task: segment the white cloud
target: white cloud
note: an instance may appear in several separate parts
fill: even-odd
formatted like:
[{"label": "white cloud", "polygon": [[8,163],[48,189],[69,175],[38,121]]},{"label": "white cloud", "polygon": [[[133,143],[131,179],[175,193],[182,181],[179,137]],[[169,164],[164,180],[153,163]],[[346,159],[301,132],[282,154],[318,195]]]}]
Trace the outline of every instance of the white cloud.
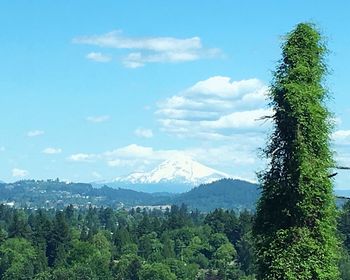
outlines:
[{"label": "white cloud", "polygon": [[16,177],[20,178],[25,177],[29,175],[29,172],[26,170],[17,168],[13,168],[12,171],[12,177]]},{"label": "white cloud", "polygon": [[95,178],[98,179],[102,178],[102,175],[99,173],[95,171],[93,171],[91,175]]},{"label": "white cloud", "polygon": [[226,144],[215,147],[201,147],[187,148],[182,150],[176,149],[172,149],[158,150],[151,147],[132,144],[109,151],[98,154],[87,154],[83,153],[72,155],[70,158],[76,161],[85,161],[92,159],[105,161],[110,166],[129,166],[135,163],[140,163],[147,164],[164,160],[174,157],[183,156],[190,157],[205,162],[213,162],[216,164],[223,162],[249,164],[255,162],[256,152],[254,146],[262,143],[262,139],[256,138],[255,134],[250,136],[241,137],[236,137],[234,142],[230,145]]},{"label": "white cloud", "polygon": [[333,133],[333,138],[336,140],[340,140],[350,137],[350,130],[339,130]]},{"label": "white cloud", "polygon": [[110,118],[110,116],[106,115],[103,115],[99,116],[90,116],[86,118],[87,121],[93,123],[100,123],[108,121]]},{"label": "white cloud", "polygon": [[335,142],[335,144],[341,144],[345,145],[350,144],[350,130],[339,130],[337,131],[336,131],[332,134],[332,138]]},{"label": "white cloud", "polygon": [[137,53],[131,53],[124,58],[123,61],[124,66],[125,66],[129,68],[136,68],[141,67],[148,63],[157,63],[155,62],[162,63],[168,62],[172,63],[179,62],[193,61],[197,60],[201,58],[199,53],[182,52],[169,52],[154,54],[143,54],[139,52]]},{"label": "white cloud", "polygon": [[106,162],[110,166],[122,166],[129,165],[133,164],[133,162],[146,159],[151,158],[154,154],[153,148],[149,147],[140,146],[135,144],[131,144],[126,146],[125,146],[109,151],[97,154],[85,153],[79,153],[73,154],[68,157],[68,160],[78,162],[93,162],[101,160]]},{"label": "white cloud", "polygon": [[49,155],[55,154],[59,154],[63,151],[62,150],[61,148],[47,147],[49,148],[46,148],[41,152],[45,154],[51,154]]},{"label": "white cloud", "polygon": [[161,126],[161,130],[182,137],[195,137],[204,138],[212,140],[225,138],[238,133],[263,131],[267,129],[266,122],[259,121],[262,116],[272,115],[272,111],[266,109],[266,99],[268,91],[268,87],[261,81],[257,79],[252,79],[237,81],[231,81],[230,77],[219,76],[215,76],[199,82],[179,93],[158,103],[158,109],[156,113],[159,122]]},{"label": "white cloud", "polygon": [[135,50],[126,55],[122,60],[125,67],[132,68],[136,68],[144,66],[147,63],[182,62],[198,60],[198,59],[216,57],[220,55],[221,51],[218,49],[204,49],[200,37],[183,38],[185,39],[170,37],[144,37],[146,38],[128,37],[124,36],[121,31],[114,31],[102,35],[84,36],[78,37],[73,39],[73,43],[98,46],[102,48],[124,49],[131,50]]},{"label": "white cloud", "polygon": [[0,152],[2,152],[6,151],[6,148],[4,146],[0,146]]},{"label": "white cloud", "polygon": [[153,136],[153,131],[150,129],[141,128],[137,128],[134,132],[136,136],[143,138],[152,138]]},{"label": "white cloud", "polygon": [[115,149],[115,150],[105,152],[102,157],[105,157],[109,159],[114,158],[145,158],[150,157],[152,156],[154,152],[152,148],[148,147],[140,146],[136,144],[130,144],[130,145]]},{"label": "white cloud", "polygon": [[110,56],[102,54],[103,53],[97,52],[91,52],[86,55],[87,60],[88,59],[96,62],[101,62],[103,63],[110,62],[112,58]]},{"label": "white cloud", "polygon": [[122,160],[118,159],[113,159],[115,160],[111,160],[107,161],[107,164],[112,167],[120,166],[123,165]]},{"label": "white cloud", "polygon": [[44,131],[40,130],[31,130],[33,131],[29,131],[27,134],[28,137],[35,137],[40,136],[44,134]]},{"label": "white cloud", "polygon": [[233,98],[237,98],[246,94],[250,94],[256,92],[262,88],[264,88],[264,84],[260,80],[256,79],[252,79],[236,81],[231,81],[231,77],[219,76],[214,76],[202,81],[198,82],[187,90],[188,93],[193,94],[205,95],[231,99]]},{"label": "white cloud", "polygon": [[95,156],[95,155],[92,154],[78,153],[77,154],[73,154],[67,158],[71,161],[80,162],[90,162],[94,160]]},{"label": "white cloud", "polygon": [[193,148],[186,151],[191,157],[201,162],[211,165],[220,166],[218,165],[229,167],[233,165],[246,166],[251,166],[257,162],[257,152],[255,147],[263,141],[258,141],[253,138],[249,139],[247,138],[243,138],[239,139],[237,136],[236,142],[229,145],[227,144],[214,147],[202,148],[204,147],[197,148]]},{"label": "white cloud", "polygon": [[148,161],[137,159],[112,159],[114,160],[109,160],[107,161],[107,165],[111,167],[132,167],[138,165],[147,163]]},{"label": "white cloud", "polygon": [[252,110],[239,112],[235,112],[227,115],[222,116],[218,119],[213,121],[205,121],[201,122],[201,126],[214,129],[233,128],[256,128],[258,120],[266,116],[272,116],[272,110],[259,109],[255,109],[257,110]]},{"label": "white cloud", "polygon": [[121,49],[144,49],[154,51],[182,51],[192,49],[198,49],[202,48],[201,41],[199,37],[194,37],[186,39],[179,39],[171,37],[161,37],[139,38],[135,38],[127,37],[123,36],[121,30],[117,31],[113,31],[106,34],[101,35],[85,36],[74,38],[73,41],[74,43],[95,45],[102,47],[114,48]]}]

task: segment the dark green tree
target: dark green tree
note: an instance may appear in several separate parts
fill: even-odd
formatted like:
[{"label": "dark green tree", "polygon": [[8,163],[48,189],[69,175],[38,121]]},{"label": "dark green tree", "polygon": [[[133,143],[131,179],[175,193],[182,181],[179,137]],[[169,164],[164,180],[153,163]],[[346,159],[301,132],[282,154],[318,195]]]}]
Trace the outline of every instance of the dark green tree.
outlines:
[{"label": "dark green tree", "polygon": [[343,248],[343,249],[341,252],[341,257],[339,261],[339,268],[341,276],[341,279],[346,280],[346,279],[350,279],[350,258],[349,254],[345,248]]},{"label": "dark green tree", "polygon": [[178,260],[174,258],[167,258],[166,257],[165,262],[169,267],[171,271],[171,272],[175,274],[177,280],[198,279],[197,276],[199,270],[197,265],[196,264],[192,264],[186,263],[180,260]]},{"label": "dark green tree", "polygon": [[48,264],[46,254],[47,242],[50,236],[51,228],[51,222],[44,209],[38,209],[36,213],[29,216],[33,218],[30,219],[30,226],[32,230],[32,241],[35,246],[36,249],[38,254],[38,258],[40,261],[42,268],[42,270],[45,270]]},{"label": "dark green tree", "polygon": [[142,264],[142,262],[141,258],[134,254],[124,254],[118,261],[113,264],[112,268],[112,272],[115,280],[121,280],[128,279],[133,280],[139,280],[139,276],[138,273],[141,268]]},{"label": "dark green tree", "polygon": [[0,226],[0,245],[6,240],[7,236],[7,234],[5,230]]},{"label": "dark green tree", "polygon": [[115,253],[117,256],[121,256],[123,251],[123,248],[127,245],[131,243],[131,238],[128,230],[124,227],[118,227],[114,233],[113,236],[113,241],[114,245]]},{"label": "dark green tree", "polygon": [[24,213],[20,213],[16,210],[14,214],[13,219],[10,225],[9,226],[8,235],[10,238],[15,237],[20,237],[24,238],[29,239],[31,234],[31,229],[28,224],[23,214]]},{"label": "dark green tree", "polygon": [[338,226],[339,232],[343,241],[343,243],[346,249],[350,252],[350,201],[346,202],[348,203],[345,203],[340,214],[338,222]]},{"label": "dark green tree", "polygon": [[265,153],[269,161],[267,170],[259,175],[262,185],[262,196],[258,204],[256,221],[253,229],[256,241],[258,273],[258,279],[268,280],[289,279],[339,279],[339,274],[337,266],[337,241],[335,235],[335,206],[332,191],[332,182],[330,176],[330,168],[334,165],[329,145],[329,137],[332,126],[330,119],[330,114],[325,105],[327,97],[327,91],[324,85],[324,77],[327,72],[324,57],[327,50],[320,34],[312,23],[300,23],[292,32],[287,35],[282,47],[283,57],[274,75],[274,79],[270,91],[270,96],[273,114],[274,131]]},{"label": "dark green tree", "polygon": [[64,209],[64,213],[66,220],[69,225],[73,225],[75,221],[75,215],[74,208],[72,204],[71,204]]},{"label": "dark green tree", "polygon": [[246,273],[247,274],[253,274],[255,270],[254,263],[255,265],[255,261],[254,256],[255,258],[254,249],[254,243],[253,238],[251,232],[247,232],[249,233],[244,234],[237,244],[236,243],[237,251],[237,259],[240,265],[240,269]]},{"label": "dark green tree", "polygon": [[66,261],[67,253],[71,245],[71,235],[69,227],[65,219],[65,216],[63,212],[57,212],[55,218],[53,222],[52,230],[51,230],[46,250],[46,254],[48,259],[48,263],[50,267],[53,266],[63,265]]},{"label": "dark green tree", "polygon": [[170,271],[170,267],[165,264],[159,263],[146,264],[141,268],[139,275],[140,275],[140,280],[174,280],[176,279],[176,275]]},{"label": "dark green tree", "polygon": [[173,258],[175,257],[174,242],[170,239],[168,235],[165,235],[163,239],[163,244],[162,253],[163,257],[167,259],[168,258]]},{"label": "dark green tree", "polygon": [[241,272],[238,267],[234,260],[237,254],[236,251],[231,243],[227,243],[222,245],[218,248],[214,254],[214,258],[213,263],[214,268],[218,270],[218,275],[221,277],[219,278],[224,280],[231,279],[229,280],[239,279]]}]

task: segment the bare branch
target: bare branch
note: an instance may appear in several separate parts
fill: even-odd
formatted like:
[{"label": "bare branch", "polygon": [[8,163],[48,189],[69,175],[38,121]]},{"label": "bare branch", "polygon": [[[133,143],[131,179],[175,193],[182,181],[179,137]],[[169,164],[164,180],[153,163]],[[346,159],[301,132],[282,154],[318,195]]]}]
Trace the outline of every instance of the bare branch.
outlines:
[{"label": "bare branch", "polygon": [[337,169],[342,170],[350,170],[350,167],[342,166],[336,166],[333,168]]}]

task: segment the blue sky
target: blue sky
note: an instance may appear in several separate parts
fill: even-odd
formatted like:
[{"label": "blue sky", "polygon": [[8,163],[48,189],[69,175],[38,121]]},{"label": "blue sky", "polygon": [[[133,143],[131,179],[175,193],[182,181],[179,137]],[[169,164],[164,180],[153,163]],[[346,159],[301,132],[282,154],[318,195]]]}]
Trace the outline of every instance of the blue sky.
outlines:
[{"label": "blue sky", "polygon": [[[280,46],[283,35],[301,21],[311,21],[317,24],[327,39],[330,52],[328,63],[332,71],[327,84],[333,96],[328,105],[335,114],[337,125],[333,136],[337,162],[343,165],[350,165],[350,105],[348,96],[350,89],[348,82],[350,60],[348,31],[350,26],[348,1],[234,1],[228,0],[210,1],[26,1],[5,0],[0,3],[0,102],[1,106],[0,139],[0,179],[6,181],[30,178],[41,179],[58,177],[65,180],[80,181],[108,180],[138,170],[149,170],[163,160],[174,155],[183,154],[212,167],[236,176],[254,180],[256,172],[265,165],[257,156],[258,148],[263,147],[270,129],[269,124],[254,121],[261,115],[270,113],[263,98],[280,55]],[[336,180],[336,188],[350,188],[347,182],[350,175],[342,171]]]}]

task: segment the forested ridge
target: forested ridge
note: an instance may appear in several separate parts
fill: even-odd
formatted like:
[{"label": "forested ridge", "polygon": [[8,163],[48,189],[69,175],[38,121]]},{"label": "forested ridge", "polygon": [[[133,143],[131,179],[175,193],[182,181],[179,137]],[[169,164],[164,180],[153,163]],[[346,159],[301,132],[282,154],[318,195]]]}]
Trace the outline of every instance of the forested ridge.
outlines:
[{"label": "forested ridge", "polygon": [[80,208],[84,208],[88,205],[118,208],[132,207],[139,205],[169,205],[173,204],[180,205],[183,203],[192,209],[198,209],[202,211],[208,212],[218,208],[234,209],[238,210],[247,209],[254,209],[257,200],[260,194],[258,185],[246,181],[229,179],[223,179],[211,183],[198,186],[187,192],[178,194],[168,193],[148,193],[122,188],[112,188],[105,185],[100,188],[93,187],[91,184],[83,183],[67,183],[57,179],[55,180],[23,180],[12,183],[0,183],[0,196],[3,203],[11,203],[20,208],[36,208],[40,207],[61,209],[71,204]]}]

